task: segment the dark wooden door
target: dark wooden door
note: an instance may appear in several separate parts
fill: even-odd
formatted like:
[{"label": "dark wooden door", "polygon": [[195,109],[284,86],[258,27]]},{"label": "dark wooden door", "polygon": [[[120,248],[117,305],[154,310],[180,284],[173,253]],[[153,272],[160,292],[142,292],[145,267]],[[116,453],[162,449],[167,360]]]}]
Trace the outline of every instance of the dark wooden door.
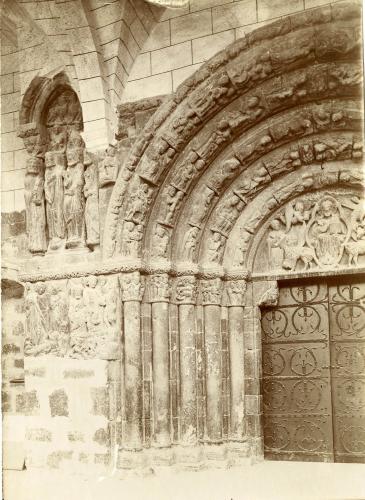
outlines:
[{"label": "dark wooden door", "polygon": [[365,284],[347,283],[336,285],[324,282],[285,285],[281,287],[278,306],[262,311],[263,383],[265,457],[269,459],[282,460],[323,461],[364,461],[365,441]]}]

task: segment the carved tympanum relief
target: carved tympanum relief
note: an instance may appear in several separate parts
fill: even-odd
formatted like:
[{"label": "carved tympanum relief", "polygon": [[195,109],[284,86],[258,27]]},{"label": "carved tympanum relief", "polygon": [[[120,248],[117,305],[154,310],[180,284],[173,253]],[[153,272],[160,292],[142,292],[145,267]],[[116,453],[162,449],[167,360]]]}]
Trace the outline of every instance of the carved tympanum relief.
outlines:
[{"label": "carved tympanum relief", "polygon": [[91,275],[84,278],[65,281],[41,282],[34,284],[27,283],[25,293],[25,354],[31,356],[50,354],[61,357],[115,359],[118,355],[118,286],[117,277],[98,277]]},{"label": "carved tympanum relief", "polygon": [[350,195],[341,189],[334,191],[321,191],[304,195],[289,202],[273,216],[267,224],[264,236],[259,246],[260,250],[256,262],[256,269],[263,268],[262,263],[266,262],[266,269],[272,271],[296,271],[312,269],[333,269],[343,266],[355,266],[361,264],[365,253],[365,207],[360,193],[354,192]]}]

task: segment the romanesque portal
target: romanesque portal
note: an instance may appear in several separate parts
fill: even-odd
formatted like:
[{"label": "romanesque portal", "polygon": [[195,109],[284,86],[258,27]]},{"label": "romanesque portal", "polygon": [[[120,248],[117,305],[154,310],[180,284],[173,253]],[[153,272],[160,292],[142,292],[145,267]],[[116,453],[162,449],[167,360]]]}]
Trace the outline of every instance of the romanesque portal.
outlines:
[{"label": "romanesque portal", "polygon": [[[287,17],[254,31],[215,56],[159,105],[142,131],[132,137],[122,133],[124,116],[121,110],[117,141],[102,155],[88,152],[82,137],[83,121],[79,100],[66,76],[61,73],[51,78],[35,78],[24,96],[19,133],[28,151],[25,187],[29,258],[23,270],[24,301],[27,437],[27,466],[73,466],[87,464],[135,469],[150,464],[179,464],[195,468],[211,462],[233,464],[251,458],[267,457],[306,460],[365,461],[365,403],[364,298],[365,226],[363,152],[361,33],[359,9],[353,5],[337,4]],[[149,108],[145,101],[129,109],[130,115]]]}]

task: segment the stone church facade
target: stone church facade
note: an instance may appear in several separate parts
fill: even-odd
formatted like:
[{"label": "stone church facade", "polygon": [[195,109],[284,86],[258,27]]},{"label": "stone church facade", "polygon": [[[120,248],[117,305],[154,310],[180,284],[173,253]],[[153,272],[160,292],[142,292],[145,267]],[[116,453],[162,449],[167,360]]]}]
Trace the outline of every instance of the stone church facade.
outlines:
[{"label": "stone church facade", "polygon": [[[310,461],[365,462],[365,218],[361,6],[356,2],[336,2],[317,7],[320,2],[297,2],[303,5],[292,14],[273,1],[271,19],[267,2],[204,1],[173,8],[144,2],[6,2],[2,14],[9,33],[2,58],[4,75],[11,75],[21,88],[2,97],[17,130],[3,133],[4,161],[19,161],[24,168],[3,168],[4,183],[21,176],[23,185],[14,189],[10,183],[3,200],[3,415],[11,427],[12,422],[24,422],[24,449],[10,431],[4,438],[10,461],[22,455],[27,467],[139,470],[166,464],[174,467],[226,466],[264,459]],[[63,23],[65,33],[47,34],[51,18]],[[41,69],[23,70],[38,49]],[[110,26],[119,33],[115,43],[105,41]],[[162,96],[167,72],[173,84]],[[4,73],[5,62],[13,61],[13,73]],[[21,195],[24,205],[16,211],[15,199]],[[174,66],[179,58],[187,58],[182,69]],[[11,40],[11,26],[16,25],[17,41]],[[53,48],[62,42],[71,54]],[[254,16],[246,32],[243,18]],[[206,62],[193,63],[206,50]],[[168,48],[154,48],[168,37]],[[207,35],[203,17],[212,21]],[[48,8],[55,18],[40,16]],[[193,57],[179,45],[189,44]]]}]

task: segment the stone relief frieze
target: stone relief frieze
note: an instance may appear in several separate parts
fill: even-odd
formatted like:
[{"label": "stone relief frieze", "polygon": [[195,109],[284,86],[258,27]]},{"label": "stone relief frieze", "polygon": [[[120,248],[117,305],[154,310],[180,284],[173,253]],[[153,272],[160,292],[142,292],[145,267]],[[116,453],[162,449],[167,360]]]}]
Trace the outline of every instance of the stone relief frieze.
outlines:
[{"label": "stone relief frieze", "polygon": [[118,280],[116,276],[100,276],[90,275],[80,279],[76,279],[30,283],[26,283],[25,298],[25,354],[29,356],[35,356],[48,354],[60,357],[80,358],[85,359],[91,358],[114,359],[118,356],[118,309],[119,297]]}]

